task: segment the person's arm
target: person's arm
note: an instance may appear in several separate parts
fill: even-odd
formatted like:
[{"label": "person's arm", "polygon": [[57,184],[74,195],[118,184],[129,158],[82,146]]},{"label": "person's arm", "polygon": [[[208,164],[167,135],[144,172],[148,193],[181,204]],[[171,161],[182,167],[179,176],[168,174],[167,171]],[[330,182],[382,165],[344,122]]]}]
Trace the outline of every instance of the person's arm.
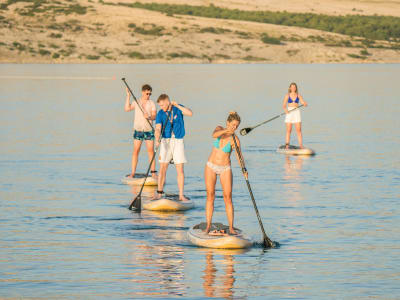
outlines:
[{"label": "person's arm", "polygon": [[302,105],[303,104],[305,107],[308,106],[308,104],[303,98],[301,95],[298,95],[299,99]]},{"label": "person's arm", "polygon": [[[237,159],[239,164],[241,167],[244,174],[245,179],[248,180],[248,175],[247,168],[246,170],[244,159],[242,154],[241,156],[241,150],[240,141],[239,139],[235,134],[234,138],[235,138],[238,149],[236,149],[234,141],[232,146],[232,142],[231,145],[234,150],[235,150]],[[242,159],[242,162],[239,156],[239,152]],[[243,161],[243,166],[242,164]]]},{"label": "person's arm", "polygon": [[157,113],[155,104],[153,103],[155,102],[151,102],[151,114],[149,118],[149,120],[155,120],[156,118],[156,113]]},{"label": "person's arm", "polygon": [[288,114],[287,103],[289,96],[289,94],[286,94],[283,101],[283,108],[286,114]]},{"label": "person's arm", "polygon": [[224,128],[221,126],[217,126],[213,132],[212,136],[213,138],[217,138],[223,135],[224,134],[233,134],[233,132],[226,128]]},{"label": "person's arm", "polygon": [[171,105],[177,107],[180,111],[181,109],[182,114],[185,116],[192,116],[193,114],[193,112],[188,108],[181,105],[180,105],[174,101],[171,101]]},{"label": "person's arm", "polygon": [[130,92],[128,88],[126,88],[126,98],[124,110],[127,112],[131,111],[131,110],[135,109],[135,106],[133,102],[132,103],[131,105],[130,100]]},{"label": "person's arm", "polygon": [[160,137],[161,133],[161,129],[162,125],[163,124],[160,123],[156,124],[155,131],[155,144],[157,148],[159,145]]}]

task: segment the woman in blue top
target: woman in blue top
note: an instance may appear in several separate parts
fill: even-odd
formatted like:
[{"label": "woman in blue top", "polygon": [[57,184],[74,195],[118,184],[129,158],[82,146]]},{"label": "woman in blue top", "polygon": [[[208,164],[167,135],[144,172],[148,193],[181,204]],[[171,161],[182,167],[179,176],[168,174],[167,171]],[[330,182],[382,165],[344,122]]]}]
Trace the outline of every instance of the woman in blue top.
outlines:
[{"label": "woman in blue top", "polygon": [[292,124],[294,124],[296,129],[298,139],[299,147],[303,148],[302,140],[301,123],[301,119],[300,110],[295,108],[299,107],[299,102],[305,106],[309,105],[308,104],[298,92],[297,83],[291,83],[289,87],[288,94],[286,94],[283,103],[283,108],[286,114],[285,122],[286,124],[286,133],[285,146],[287,150],[289,148],[291,131],[292,129]]},{"label": "woman in blue top", "polygon": [[[223,195],[229,226],[229,234],[237,234],[233,227],[234,215],[234,210],[232,202],[232,176],[230,155],[235,146],[233,139],[235,130],[237,129],[240,123],[240,116],[235,112],[230,112],[226,122],[226,128],[219,126],[216,127],[212,135],[215,139],[213,143],[212,151],[209,157],[205,170],[205,181],[207,193],[206,212],[206,219],[207,223],[206,232],[212,234],[224,234],[220,232],[214,232],[210,233],[211,224],[214,207],[215,191],[216,180],[218,175],[220,176],[220,180],[223,191]],[[240,150],[240,140],[235,136],[237,144]],[[239,157],[237,156],[239,163],[240,165]],[[247,171],[245,175],[247,179]]]}]

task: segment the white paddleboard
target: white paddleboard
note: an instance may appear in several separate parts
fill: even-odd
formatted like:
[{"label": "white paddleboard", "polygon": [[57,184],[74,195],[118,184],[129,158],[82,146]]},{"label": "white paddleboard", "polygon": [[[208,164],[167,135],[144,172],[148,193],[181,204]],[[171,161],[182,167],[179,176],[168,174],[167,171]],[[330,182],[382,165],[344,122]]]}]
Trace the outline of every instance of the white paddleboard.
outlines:
[{"label": "white paddleboard", "polygon": [[[142,185],[144,181],[145,177],[145,174],[134,174],[136,175],[132,178],[126,176],[121,180],[124,184],[133,185]],[[146,179],[145,186],[157,186],[158,184],[157,179],[154,178],[150,176],[149,175]]]},{"label": "white paddleboard", "polygon": [[291,155],[315,155],[315,151],[309,148],[301,148],[297,146],[291,145],[290,144],[287,150],[285,145],[281,145],[277,150],[278,153],[286,154]]},{"label": "white paddleboard", "polygon": [[179,195],[171,194],[165,194],[159,199],[153,199],[148,201],[143,204],[143,209],[154,211],[183,211],[188,210],[194,207],[194,202],[188,198],[190,202],[184,202],[180,200],[179,199]]},{"label": "white paddleboard", "polygon": [[[236,235],[231,235],[227,234],[219,235],[212,235],[205,233],[206,223],[200,223],[190,228],[187,234],[189,241],[193,244],[197,246],[210,248],[229,249],[240,249],[252,247],[253,243],[248,237],[244,235],[240,229],[234,228],[239,233]],[[229,227],[220,223],[212,223],[211,231],[224,229],[227,233],[229,231]]]}]

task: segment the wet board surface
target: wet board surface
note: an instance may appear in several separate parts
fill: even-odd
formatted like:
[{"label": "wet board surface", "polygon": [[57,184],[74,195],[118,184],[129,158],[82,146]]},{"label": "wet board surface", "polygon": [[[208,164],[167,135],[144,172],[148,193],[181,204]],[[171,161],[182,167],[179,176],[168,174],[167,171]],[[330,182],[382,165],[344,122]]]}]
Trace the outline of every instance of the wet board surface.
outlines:
[{"label": "wet board surface", "polygon": [[180,200],[179,199],[179,195],[175,194],[165,194],[159,199],[152,199],[148,201],[146,201],[143,205],[143,209],[155,211],[183,211],[188,210],[194,207],[194,203],[189,197],[185,197],[189,199],[189,202],[184,202]]},{"label": "wet board surface", "polygon": [[[235,227],[235,230],[239,233],[236,235],[223,234],[221,235],[212,235],[205,233],[206,223],[201,223],[191,227],[187,234],[188,240],[193,244],[197,246],[210,248],[229,249],[240,249],[252,247],[253,243],[247,236],[245,236],[241,230]],[[224,230],[229,233],[229,227],[220,223],[212,223],[211,230],[209,231],[218,230]]]},{"label": "wet board surface", "polygon": [[315,151],[309,148],[301,148],[297,146],[291,145],[290,144],[288,149],[287,150],[285,145],[281,145],[277,150],[278,153],[280,153],[292,155],[315,155]]},{"label": "wet board surface", "polygon": [[[130,178],[126,176],[123,177],[121,181],[125,184],[132,185],[142,185],[146,176],[144,175],[146,174],[137,173],[139,174],[135,174],[134,178]],[[158,184],[157,180],[150,176],[148,176],[145,183],[145,186],[157,186]]]}]

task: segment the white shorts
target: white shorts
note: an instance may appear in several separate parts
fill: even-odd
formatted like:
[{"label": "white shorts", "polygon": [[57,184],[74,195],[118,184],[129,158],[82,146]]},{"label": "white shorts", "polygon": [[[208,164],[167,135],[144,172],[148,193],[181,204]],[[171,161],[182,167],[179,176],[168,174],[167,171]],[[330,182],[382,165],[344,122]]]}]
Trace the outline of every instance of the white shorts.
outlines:
[{"label": "white shorts", "polygon": [[285,118],[285,123],[299,123],[301,122],[301,118],[300,109],[296,109],[295,107],[288,107],[288,109],[289,113],[285,115],[287,116]]},{"label": "white shorts", "polygon": [[162,138],[160,145],[160,149],[159,160],[160,163],[169,163],[173,158],[174,164],[178,164],[185,163],[187,162],[184,151],[184,144],[183,139],[177,139],[173,137],[171,138]]}]

